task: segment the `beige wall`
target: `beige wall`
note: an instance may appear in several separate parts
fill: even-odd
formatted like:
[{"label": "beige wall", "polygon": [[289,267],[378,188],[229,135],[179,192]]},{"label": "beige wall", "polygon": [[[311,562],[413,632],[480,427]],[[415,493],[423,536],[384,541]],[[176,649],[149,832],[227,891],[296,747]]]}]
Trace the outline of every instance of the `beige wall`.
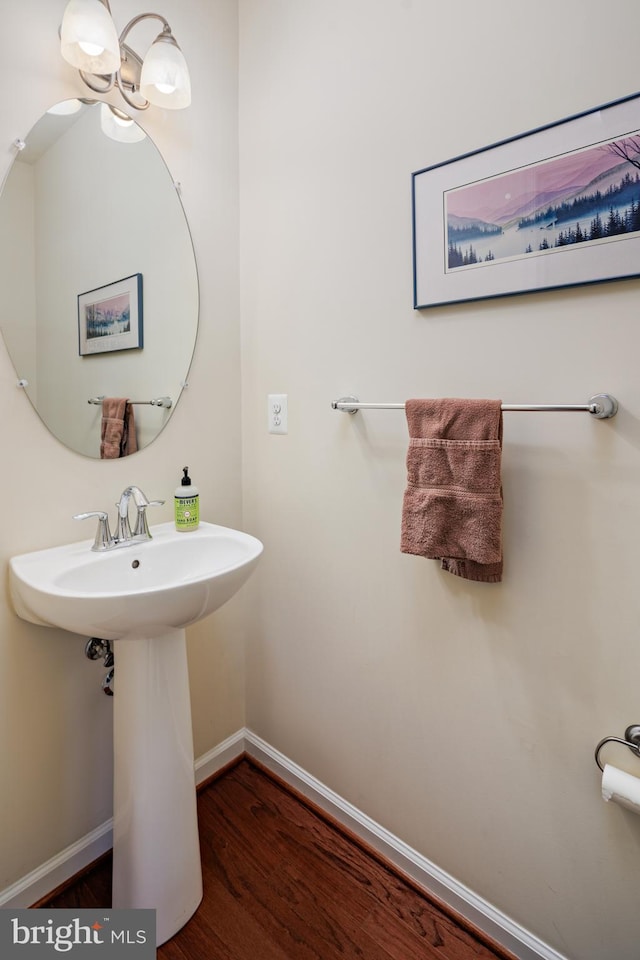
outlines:
[{"label": "beige wall", "polygon": [[[200,272],[201,316],[198,351],[191,373],[191,383],[167,428],[156,442],[130,460],[105,463],[84,459],[63,449],[46,431],[15,382],[15,374],[3,347],[0,351],[3,467],[0,476],[0,498],[4,504],[0,549],[3,562],[15,553],[93,535],[70,519],[79,510],[110,507],[128,483],[138,483],[150,497],[168,499],[156,519],[171,519],[173,492],[186,462],[201,492],[203,519],[240,525],[240,419],[237,242],[237,12],[234,0],[163,0],[160,4],[189,60],[194,90],[193,109],[177,114],[152,109],[139,120],[162,151],[173,177],[182,183],[182,198],[193,234]],[[7,887],[111,816],[111,720],[113,704],[99,689],[104,670],[84,658],[82,638],[28,625],[15,618],[4,593],[0,600],[0,889]],[[23,136],[51,103],[87,91],[59,55],[57,35],[65,0],[22,0],[11,4],[11,29],[0,36],[4,86],[0,102],[0,181],[12,160],[14,138]],[[242,726],[244,719],[243,652],[240,603],[233,602],[218,614],[189,632],[196,755],[201,755]],[[112,9],[119,28],[142,9],[136,0],[113,0]]]},{"label": "beige wall", "polygon": [[[265,557],[251,585],[252,627],[248,652],[248,725],[260,736],[497,907],[574,960],[636,960],[639,940],[640,818],[602,801],[593,750],[597,740],[639,720],[638,482],[640,478],[639,281],[413,312],[412,307],[410,172],[628,94],[637,89],[640,10],[625,0],[544,2],[437,3],[424,0],[240,0],[241,233],[245,526],[265,540]],[[596,422],[584,414],[506,414],[504,447],[505,579],[499,586],[465,583],[439,571],[434,562],[398,553],[407,432],[402,412],[366,412],[353,417],[331,411],[329,402],[350,391],[369,401],[400,401],[411,396],[498,396],[512,402],[583,402],[600,390],[617,395],[623,407],[615,422]],[[283,438],[266,433],[266,394],[289,394],[289,434]],[[638,760],[614,749],[606,756],[640,775]]]}]

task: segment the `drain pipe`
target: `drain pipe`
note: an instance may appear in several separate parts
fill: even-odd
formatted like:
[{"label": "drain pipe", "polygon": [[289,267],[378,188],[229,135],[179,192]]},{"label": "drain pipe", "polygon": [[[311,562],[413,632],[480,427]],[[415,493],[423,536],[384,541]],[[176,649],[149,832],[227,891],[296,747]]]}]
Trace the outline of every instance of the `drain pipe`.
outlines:
[{"label": "drain pipe", "polygon": [[112,667],[103,679],[102,684],[102,688],[104,693],[109,696],[114,696],[114,670]]},{"label": "drain pipe", "polygon": [[114,657],[109,640],[93,637],[88,640],[85,646],[85,654],[88,659],[95,660],[104,659],[104,666],[109,670],[102,682],[102,689],[106,695],[113,696],[114,692]]}]

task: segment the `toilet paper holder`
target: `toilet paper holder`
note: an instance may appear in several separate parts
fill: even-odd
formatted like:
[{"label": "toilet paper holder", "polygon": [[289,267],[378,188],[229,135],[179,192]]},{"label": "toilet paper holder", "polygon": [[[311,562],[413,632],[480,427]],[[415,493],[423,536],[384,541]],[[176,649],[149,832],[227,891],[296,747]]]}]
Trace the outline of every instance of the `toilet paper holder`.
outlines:
[{"label": "toilet paper holder", "polygon": [[603,746],[610,742],[616,742],[626,745],[636,756],[640,757],[640,724],[636,724],[626,727],[624,738],[609,736],[602,739],[595,748],[595,760],[600,770],[604,772],[604,768],[601,763],[599,757],[600,752]]}]

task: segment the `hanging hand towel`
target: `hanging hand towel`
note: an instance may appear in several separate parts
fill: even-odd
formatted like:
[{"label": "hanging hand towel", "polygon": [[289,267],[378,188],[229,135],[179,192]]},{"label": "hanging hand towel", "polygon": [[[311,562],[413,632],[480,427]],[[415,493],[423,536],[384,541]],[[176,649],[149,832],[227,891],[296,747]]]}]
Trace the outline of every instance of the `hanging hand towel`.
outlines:
[{"label": "hanging hand towel", "polygon": [[501,538],[502,504],[501,475],[502,419],[501,400],[473,400],[444,398],[431,400],[408,400],[405,406],[410,438],[407,457],[407,487],[404,494],[400,551],[441,560],[441,568],[464,579],[487,582],[499,582],[502,578],[502,545]]},{"label": "hanging hand towel", "polygon": [[126,456],[137,451],[137,446],[134,417],[133,406],[126,398],[104,398],[102,404],[100,458],[105,459],[112,459]]}]

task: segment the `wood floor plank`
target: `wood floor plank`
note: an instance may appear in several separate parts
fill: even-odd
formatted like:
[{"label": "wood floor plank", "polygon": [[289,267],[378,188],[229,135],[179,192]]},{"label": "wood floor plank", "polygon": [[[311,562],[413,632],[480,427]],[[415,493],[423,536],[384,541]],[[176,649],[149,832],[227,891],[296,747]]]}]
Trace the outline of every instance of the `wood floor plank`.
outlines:
[{"label": "wood floor plank", "polygon": [[218,937],[233,956],[239,955],[259,957],[263,960],[287,960],[288,954],[279,946],[278,929],[274,935],[260,922],[253,909],[248,910],[244,901],[253,894],[248,890],[234,893],[216,869],[213,872],[207,863],[202,870],[205,890],[205,900],[207,904],[206,919],[209,926],[214,928]]},{"label": "wood floor plank", "polygon": [[192,960],[192,958],[183,950],[178,941],[178,938],[173,938],[157,950],[157,956],[163,958],[163,960]]},{"label": "wood floor plank", "polygon": [[215,958],[215,960],[235,960],[240,955],[234,947],[229,947],[220,936],[212,924],[206,912],[197,915],[197,922],[191,921],[184,926],[175,937],[157,949],[157,957],[161,960],[173,960],[174,955],[171,951],[177,947],[188,960],[205,960],[205,958]]},{"label": "wood floor plank", "polygon": [[[511,955],[462,923],[386,864],[281,783],[246,759],[209,784],[197,797],[204,887],[204,900],[193,918],[167,943],[158,949],[159,960],[515,960]],[[111,861],[107,857],[76,882],[38,905],[54,907],[109,907],[110,901]]]},{"label": "wood floor plank", "polygon": [[[350,916],[335,908],[328,911],[318,902],[317,893],[305,882],[292,881],[282,860],[278,860],[267,873],[260,861],[241,852],[227,836],[227,827],[221,826],[217,839],[219,848],[215,856],[205,855],[203,862],[205,878],[212,885],[219,881],[219,889],[226,887],[230,895],[236,901],[239,917],[261,929],[265,938],[271,943],[279,943],[286,957],[298,960],[330,960],[334,957],[345,958],[366,956],[372,960],[389,960],[386,952],[380,949],[356,928]],[[367,952],[363,954],[354,937],[366,941]]]},{"label": "wood floor plank", "polygon": [[403,924],[390,924],[388,916],[381,911],[374,911],[363,924],[363,931],[370,933],[375,941],[386,949],[390,960],[432,960],[476,960],[496,960],[496,953],[472,937],[464,930],[455,928],[451,921],[444,922],[441,918],[434,918],[430,931],[422,938],[410,930]]},{"label": "wood floor plank", "polygon": [[[410,942],[419,944],[424,957],[441,956],[444,944],[454,957],[460,949],[461,929],[450,917],[411,888],[392,870],[373,859],[338,830],[328,830],[325,822],[273,781],[261,782],[259,772],[243,769],[236,776],[247,789],[252,788],[255,794],[271,810],[273,827],[281,836],[286,856],[286,872],[291,873],[297,863],[304,875],[312,868],[314,887],[321,892],[326,901],[333,901],[336,906],[344,900],[344,880],[349,884],[348,894],[350,909],[363,922],[367,919],[364,929],[379,926],[383,931],[400,922],[411,935],[402,937],[408,951]],[[474,943],[474,957],[484,960],[496,956],[479,943]],[[376,918],[371,924],[370,918],[373,910]],[[238,799],[238,793],[232,790],[231,795]],[[466,933],[462,930],[464,950]],[[343,884],[335,883],[338,875]]]}]

